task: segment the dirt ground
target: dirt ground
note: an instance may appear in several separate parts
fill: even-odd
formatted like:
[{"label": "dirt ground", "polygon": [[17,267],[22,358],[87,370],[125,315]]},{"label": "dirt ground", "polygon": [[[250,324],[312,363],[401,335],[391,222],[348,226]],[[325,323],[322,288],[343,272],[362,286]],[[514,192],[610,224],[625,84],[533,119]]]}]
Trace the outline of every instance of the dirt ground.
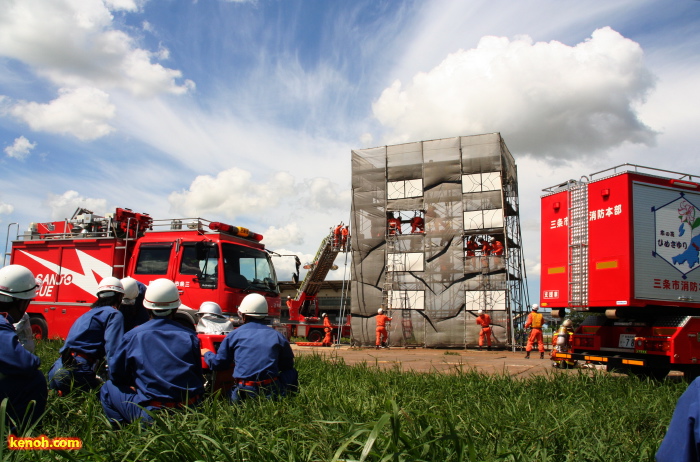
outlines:
[{"label": "dirt ground", "polygon": [[544,374],[554,369],[549,358],[549,351],[545,352],[545,359],[539,359],[539,352],[533,351],[530,359],[525,359],[525,351],[514,352],[501,350],[493,351],[466,349],[397,348],[383,349],[378,350],[373,348],[352,348],[346,345],[327,347],[320,347],[300,346],[293,344],[292,348],[296,356],[312,354],[318,354],[330,361],[337,361],[339,357],[348,365],[363,363],[385,369],[399,368],[406,371],[438,373],[449,373],[473,368],[485,373],[500,373],[505,372],[510,375],[526,377],[531,375]]}]

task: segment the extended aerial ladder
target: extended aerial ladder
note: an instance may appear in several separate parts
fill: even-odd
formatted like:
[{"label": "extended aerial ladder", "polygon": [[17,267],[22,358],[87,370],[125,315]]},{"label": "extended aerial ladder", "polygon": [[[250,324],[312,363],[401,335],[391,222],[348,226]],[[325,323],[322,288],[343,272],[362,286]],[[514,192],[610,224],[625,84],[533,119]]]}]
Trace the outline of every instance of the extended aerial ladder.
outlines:
[{"label": "extended aerial ladder", "polygon": [[[305,267],[308,271],[297,292],[295,298],[286,300],[289,311],[289,318],[291,323],[297,323],[301,327],[302,323],[306,328],[302,333],[311,342],[318,342],[323,334],[323,326],[314,324],[320,322],[318,300],[317,296],[326,277],[330,270],[338,269],[334,262],[339,252],[347,251],[349,238],[343,246],[332,230],[322,241],[312,262]],[[342,335],[349,334],[350,325],[343,325]],[[334,330],[339,326],[333,325]]]}]

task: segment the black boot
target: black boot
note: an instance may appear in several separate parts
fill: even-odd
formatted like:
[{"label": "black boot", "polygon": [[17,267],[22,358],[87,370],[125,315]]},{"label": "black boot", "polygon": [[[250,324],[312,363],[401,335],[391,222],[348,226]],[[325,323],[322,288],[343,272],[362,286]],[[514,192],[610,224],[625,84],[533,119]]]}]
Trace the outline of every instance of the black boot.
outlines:
[{"label": "black boot", "polygon": [[530,351],[527,351],[526,354],[525,359],[529,359],[530,357]]},{"label": "black boot", "polygon": [[491,351],[491,346],[488,346],[487,349],[489,351]]},{"label": "black boot", "polygon": [[544,352],[541,352],[540,355],[540,359],[544,359]]}]

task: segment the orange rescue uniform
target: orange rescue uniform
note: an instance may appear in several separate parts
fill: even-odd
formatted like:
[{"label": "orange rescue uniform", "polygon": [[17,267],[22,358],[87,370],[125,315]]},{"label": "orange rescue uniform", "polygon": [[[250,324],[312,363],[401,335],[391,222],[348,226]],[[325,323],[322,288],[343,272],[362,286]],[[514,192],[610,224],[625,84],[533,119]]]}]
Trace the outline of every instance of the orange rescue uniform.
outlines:
[{"label": "orange rescue uniform", "polygon": [[484,337],[486,337],[487,345],[489,348],[491,345],[491,336],[492,332],[491,323],[491,318],[488,314],[484,313],[476,318],[476,323],[482,326],[479,335],[479,347],[482,347],[484,342]]},{"label": "orange rescue uniform", "polygon": [[423,218],[419,216],[414,216],[410,221],[411,228],[411,232],[412,234],[419,233],[424,233],[424,222]]},{"label": "orange rescue uniform", "polygon": [[468,240],[466,246],[466,255],[469,256],[475,256],[475,252],[478,248],[478,244],[472,240]]},{"label": "orange rescue uniform", "polygon": [[533,348],[535,342],[538,342],[538,351],[543,354],[545,350],[542,332],[543,319],[543,315],[533,311],[528,316],[525,324],[525,328],[531,327],[531,332],[526,347],[526,352],[530,352]]},{"label": "orange rescue uniform", "polygon": [[387,222],[388,223],[389,233],[390,235],[401,234],[401,220],[398,218],[389,218]]},{"label": "orange rescue uniform", "polygon": [[341,248],[345,248],[349,234],[349,230],[347,226],[341,229]]},{"label": "orange rescue uniform", "polygon": [[334,229],[333,234],[333,246],[336,247],[340,244],[342,226],[341,225],[337,225]]},{"label": "orange rescue uniform", "polygon": [[387,321],[392,321],[392,318],[386,315],[382,314],[378,314],[375,318],[376,322],[376,346],[380,346],[387,341],[388,337],[388,333],[386,327],[385,328]]},{"label": "orange rescue uniform", "polygon": [[503,255],[504,251],[504,247],[501,241],[496,240],[493,244],[492,247],[492,254],[495,255]]},{"label": "orange rescue uniform", "polygon": [[323,340],[323,345],[326,346],[331,346],[332,342],[332,325],[330,320],[328,316],[325,316],[323,322],[325,334],[325,336]]}]

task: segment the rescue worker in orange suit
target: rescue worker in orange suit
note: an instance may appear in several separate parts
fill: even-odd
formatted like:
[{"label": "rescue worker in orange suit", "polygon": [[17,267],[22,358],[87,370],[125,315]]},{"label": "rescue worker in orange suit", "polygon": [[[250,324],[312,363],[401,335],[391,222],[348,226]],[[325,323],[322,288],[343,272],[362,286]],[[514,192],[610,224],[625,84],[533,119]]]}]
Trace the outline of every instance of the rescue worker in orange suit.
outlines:
[{"label": "rescue worker in orange suit", "polygon": [[505,250],[503,243],[499,240],[492,238],[491,237],[492,241],[492,245],[491,254],[493,255],[497,255],[499,256],[504,254],[504,250]]},{"label": "rescue worker in orange suit", "polygon": [[417,213],[410,221],[411,229],[411,233],[413,234],[420,233],[424,233],[424,219],[420,216]]},{"label": "rescue worker in orange suit", "polygon": [[341,229],[341,250],[347,250],[347,243],[349,235],[349,226],[347,225]]},{"label": "rescue worker in orange suit", "polygon": [[377,316],[375,317],[376,323],[376,349],[382,348],[386,348],[386,343],[388,339],[388,332],[385,324],[393,319],[388,316],[383,314],[383,310],[380,308],[377,312]]},{"label": "rescue worker in orange suit", "polygon": [[529,359],[531,351],[535,342],[538,342],[538,349],[540,353],[540,359],[544,359],[544,354],[545,350],[542,332],[543,320],[543,314],[538,313],[539,305],[533,303],[531,312],[528,316],[525,323],[525,329],[530,328],[531,330],[526,347],[526,354],[525,358]]},{"label": "rescue worker in orange suit", "polygon": [[[569,319],[565,319],[553,337],[553,346],[554,344],[553,352],[562,353],[566,353],[569,351],[571,343],[571,338],[574,332],[572,325],[572,321]],[[565,369],[574,367],[575,361],[571,359],[554,360],[554,366]]]},{"label": "rescue worker in orange suit", "polygon": [[491,348],[491,337],[492,333],[491,322],[491,317],[482,310],[478,310],[478,315],[476,319],[476,324],[480,325],[481,327],[479,334],[479,345],[478,349],[481,350],[484,342],[484,338],[486,338],[487,348],[490,352]]},{"label": "rescue worker in orange suit", "polygon": [[333,233],[333,247],[337,247],[336,248],[340,245],[341,237],[342,222],[334,228]]},{"label": "rescue worker in orange suit", "polygon": [[467,237],[466,250],[466,256],[471,257],[475,256],[475,252],[479,247],[475,240],[472,236]]},{"label": "rescue worker in orange suit", "polygon": [[[40,358],[31,353],[21,345],[13,325],[14,321],[22,318],[30,302],[38,293],[39,284],[30,270],[23,266],[14,264],[0,268],[0,352],[0,401],[7,399],[6,419],[10,418],[19,424],[28,412],[27,419],[31,422],[36,421],[44,412],[48,394],[46,380],[40,369]],[[16,433],[16,428],[9,427],[11,432]]]},{"label": "rescue worker in orange suit", "polygon": [[326,313],[323,313],[322,315],[325,335],[323,341],[323,346],[332,346],[332,325],[330,319]]},{"label": "rescue worker in orange suit", "polygon": [[388,234],[390,235],[401,234],[401,222],[400,218],[395,218],[393,212],[388,212],[387,216]]},{"label": "rescue worker in orange suit", "polygon": [[488,241],[493,238],[489,238],[488,240],[486,239],[482,239],[481,246],[482,244],[482,248],[481,248],[483,256],[487,256],[491,254],[493,249],[492,244]]}]

